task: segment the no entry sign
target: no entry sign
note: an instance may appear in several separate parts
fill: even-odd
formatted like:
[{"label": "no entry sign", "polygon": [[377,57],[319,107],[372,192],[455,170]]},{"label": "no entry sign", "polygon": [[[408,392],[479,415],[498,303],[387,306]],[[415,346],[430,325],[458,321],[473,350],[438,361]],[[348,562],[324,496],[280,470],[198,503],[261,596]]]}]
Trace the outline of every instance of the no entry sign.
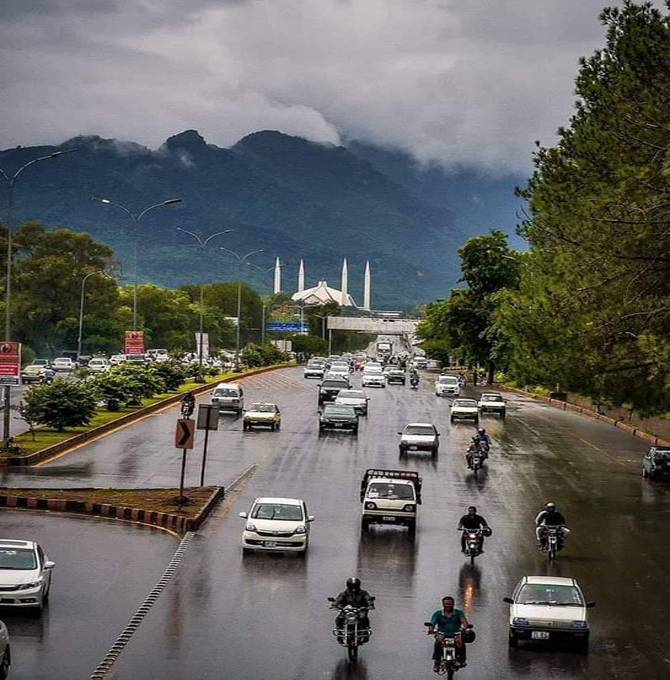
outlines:
[{"label": "no entry sign", "polygon": [[132,330],[134,331],[126,331],[124,341],[124,352],[128,355],[136,355],[145,353],[144,332],[142,331]]},{"label": "no entry sign", "polygon": [[15,342],[2,342],[0,345],[0,385],[20,385],[21,356],[21,343]]}]

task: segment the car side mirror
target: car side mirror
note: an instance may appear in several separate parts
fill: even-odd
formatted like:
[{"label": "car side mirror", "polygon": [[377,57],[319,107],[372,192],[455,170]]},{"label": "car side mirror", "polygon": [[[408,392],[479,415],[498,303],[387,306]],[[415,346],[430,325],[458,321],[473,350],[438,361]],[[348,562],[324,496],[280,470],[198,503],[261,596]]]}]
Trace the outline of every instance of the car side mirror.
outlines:
[{"label": "car side mirror", "polygon": [[402,436],[403,433],[399,431],[397,434]]},{"label": "car side mirror", "polygon": [[246,512],[240,512],[239,515],[240,518],[247,519],[248,517],[248,513]]},{"label": "car side mirror", "polygon": [[508,604],[514,604],[514,600],[512,598],[508,597],[504,597],[502,601]]},{"label": "car side mirror", "polygon": [[331,597],[329,597],[328,596],[327,601],[331,602],[335,602],[335,598]]},{"label": "car side mirror", "polygon": [[430,622],[424,622],[423,626],[424,625],[426,627],[432,627],[433,624]]},{"label": "car side mirror", "polygon": [[310,514],[307,519],[308,522],[312,522],[315,521],[315,516],[311,516]]},{"label": "car side mirror", "polygon": [[587,608],[592,608],[596,606],[596,603],[593,601],[589,601],[591,602],[587,602],[586,605]]}]

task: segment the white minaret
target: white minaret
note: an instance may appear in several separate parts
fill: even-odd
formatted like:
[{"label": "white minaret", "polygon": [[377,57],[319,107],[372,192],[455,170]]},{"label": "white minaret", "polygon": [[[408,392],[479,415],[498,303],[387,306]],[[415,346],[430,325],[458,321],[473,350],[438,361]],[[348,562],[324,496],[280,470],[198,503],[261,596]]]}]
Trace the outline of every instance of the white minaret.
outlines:
[{"label": "white minaret", "polygon": [[277,256],[276,260],[274,272],[274,287],[273,291],[275,295],[281,292],[281,266],[279,258]]},{"label": "white minaret", "polygon": [[342,300],[345,305],[348,297],[348,269],[346,257],[343,261],[341,280],[341,284]]},{"label": "white minaret", "polygon": [[366,263],[364,278],[364,299],[363,308],[367,310],[371,310],[371,278],[370,265],[368,260]]},{"label": "white minaret", "polygon": [[298,276],[298,292],[303,292],[304,290],[305,283],[304,264],[302,258],[300,261]]}]

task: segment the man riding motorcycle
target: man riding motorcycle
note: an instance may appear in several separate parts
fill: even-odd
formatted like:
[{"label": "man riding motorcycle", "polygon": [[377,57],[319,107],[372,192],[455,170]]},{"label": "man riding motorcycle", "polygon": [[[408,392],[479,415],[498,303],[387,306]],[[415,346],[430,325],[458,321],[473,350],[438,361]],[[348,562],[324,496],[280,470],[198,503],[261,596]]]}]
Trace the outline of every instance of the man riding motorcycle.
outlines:
[{"label": "man riding motorcycle", "polygon": [[[442,598],[442,609],[434,612],[430,621],[431,624],[427,632],[428,635],[434,635],[435,629],[449,636],[453,636],[460,631],[465,631],[470,624],[462,611],[454,608],[454,598],[450,596],[446,596]],[[462,639],[456,638],[456,657],[463,667],[466,665],[466,651],[465,644]],[[439,663],[442,656],[442,646],[440,641],[436,640],[434,646],[432,657],[434,664],[433,671],[439,671]]]},{"label": "man riding motorcycle", "polygon": [[466,514],[462,516],[459,522],[458,529],[461,533],[461,552],[466,553],[466,535],[467,531],[474,531],[481,530],[479,541],[479,551],[483,552],[484,535],[490,535],[491,530],[487,522],[484,517],[478,514],[475,506],[469,506]]},{"label": "man riding motorcycle", "polygon": [[[339,594],[335,599],[334,606],[340,608],[344,607],[348,605],[358,608],[363,608],[367,609],[374,608],[373,599],[369,592],[361,589],[361,581],[356,577],[350,577],[346,582],[346,589]],[[344,628],[344,612],[340,610],[337,616],[335,625],[338,630]],[[369,618],[366,614],[360,618],[360,628],[369,630],[370,626]]]},{"label": "man riding motorcycle", "polygon": [[566,521],[562,513],[557,510],[556,506],[552,501],[545,504],[545,509],[539,512],[535,519],[536,527],[536,537],[541,549],[546,548],[546,527],[555,527],[559,529],[558,538],[558,549],[560,550],[563,546],[565,536],[570,532],[565,525]]},{"label": "man riding motorcycle", "polygon": [[420,380],[418,372],[414,367],[410,372],[410,385],[414,387],[418,386]]},{"label": "man riding motorcycle", "polygon": [[473,455],[478,454],[484,459],[488,458],[487,452],[481,441],[478,436],[473,437],[470,445],[466,451],[466,461],[468,468],[472,469],[472,459]]}]

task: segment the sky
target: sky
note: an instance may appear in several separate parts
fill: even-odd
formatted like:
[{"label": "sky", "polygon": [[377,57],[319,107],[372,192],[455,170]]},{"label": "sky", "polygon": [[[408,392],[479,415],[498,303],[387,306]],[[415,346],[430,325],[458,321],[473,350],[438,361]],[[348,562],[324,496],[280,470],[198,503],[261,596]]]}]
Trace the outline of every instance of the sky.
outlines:
[{"label": "sky", "polygon": [[557,127],[567,123],[572,110],[578,59],[603,45],[604,30],[597,17],[607,0],[1,0],[0,15],[0,148],[58,143],[80,134],[96,134],[158,147],[168,136],[194,127],[211,143],[227,147],[250,132],[271,128],[320,142],[341,143],[351,138],[408,152],[422,163],[440,163],[446,168],[466,166],[499,172],[525,172],[529,167],[535,139],[551,145]]}]

